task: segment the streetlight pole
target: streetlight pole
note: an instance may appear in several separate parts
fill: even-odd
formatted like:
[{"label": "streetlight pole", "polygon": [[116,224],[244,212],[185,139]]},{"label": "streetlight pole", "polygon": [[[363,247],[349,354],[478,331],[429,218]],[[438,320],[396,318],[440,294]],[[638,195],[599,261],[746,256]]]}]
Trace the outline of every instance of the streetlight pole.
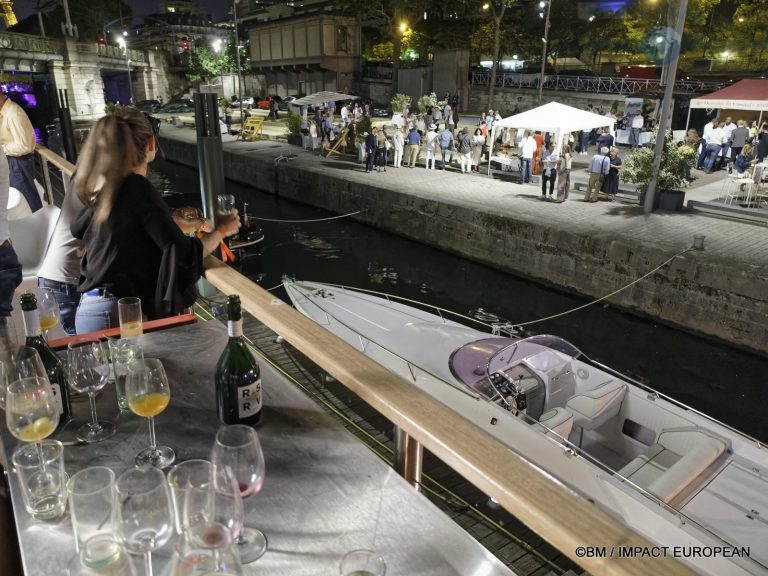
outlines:
[{"label": "streetlight pole", "polygon": [[244,121],[244,113],[242,99],[242,80],[241,71],[240,50],[237,17],[237,10],[236,8],[238,0],[233,0],[233,14],[235,37],[236,59],[238,86],[238,97],[240,104],[239,108],[240,114],[240,121],[241,131]]},{"label": "streetlight pole", "polygon": [[541,102],[545,73],[545,69],[548,47],[548,34],[550,26],[550,14],[552,2],[554,0],[542,0],[539,5],[543,10],[545,2],[546,4],[546,14],[544,31],[544,35],[542,39],[543,46],[542,49],[542,59],[539,83],[538,92],[538,99],[537,101],[540,106]]},{"label": "streetlight pole", "polygon": [[130,60],[126,38],[127,32],[123,31],[123,36],[118,38],[118,43],[121,47],[124,52],[126,58],[127,68],[127,75],[130,98],[129,104],[133,104],[134,98],[132,86],[131,71],[130,64]]},{"label": "streetlight pole", "polygon": [[222,49],[222,39],[217,39],[213,44],[213,48],[219,60],[220,78],[221,85],[222,89],[222,97],[225,97],[224,91],[223,74],[223,68],[221,64],[221,57],[219,56]]}]

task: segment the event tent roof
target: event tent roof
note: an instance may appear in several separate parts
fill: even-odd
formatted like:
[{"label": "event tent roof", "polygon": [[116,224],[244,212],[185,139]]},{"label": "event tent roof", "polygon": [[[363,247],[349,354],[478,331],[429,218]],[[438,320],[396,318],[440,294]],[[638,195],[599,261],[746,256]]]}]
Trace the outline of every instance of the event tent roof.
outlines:
[{"label": "event tent roof", "polygon": [[539,130],[543,132],[564,133],[608,126],[612,128],[615,123],[615,119],[569,106],[556,102],[552,102],[519,114],[502,119],[493,123],[493,128],[511,128]]},{"label": "event tent roof", "polygon": [[701,97],[692,99],[690,103],[690,108],[726,109],[741,110],[768,111],[768,79],[744,79],[732,85]]},{"label": "event tent roof", "polygon": [[343,102],[349,100],[359,99],[359,96],[355,96],[343,93],[327,91],[323,91],[305,96],[291,102],[291,105],[298,106],[306,106],[326,103],[331,101],[338,102]]}]

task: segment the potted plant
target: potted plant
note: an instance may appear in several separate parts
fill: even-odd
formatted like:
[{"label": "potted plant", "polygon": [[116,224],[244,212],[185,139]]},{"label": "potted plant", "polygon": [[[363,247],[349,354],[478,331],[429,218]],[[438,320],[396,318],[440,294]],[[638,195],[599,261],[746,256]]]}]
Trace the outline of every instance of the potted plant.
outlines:
[{"label": "potted plant", "polygon": [[[674,141],[671,131],[667,131],[662,154],[656,187],[657,192],[654,203],[654,208],[658,208],[681,211],[683,205],[684,197],[684,189],[694,178],[690,172],[696,159],[696,152],[693,147],[686,143],[678,143]],[[651,179],[657,135],[656,131],[647,146],[642,147],[635,151],[624,161],[620,172],[622,180],[636,184],[636,189],[640,194],[640,204],[644,203],[645,194]]]},{"label": "potted plant", "polygon": [[411,97],[404,94],[398,93],[393,96],[390,103],[390,108],[393,114],[401,114],[406,107],[410,107],[411,103]]},{"label": "potted plant", "polygon": [[288,140],[289,144],[301,146],[302,142],[301,127],[303,118],[297,114],[289,113],[287,118]]}]

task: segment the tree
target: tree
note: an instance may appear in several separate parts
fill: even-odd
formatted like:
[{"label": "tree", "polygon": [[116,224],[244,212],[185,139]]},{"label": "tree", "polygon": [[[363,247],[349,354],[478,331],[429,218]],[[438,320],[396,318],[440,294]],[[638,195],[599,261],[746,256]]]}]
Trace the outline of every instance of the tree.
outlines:
[{"label": "tree", "polygon": [[493,25],[492,66],[489,81],[488,106],[492,108],[494,97],[496,78],[498,72],[500,56],[502,29],[502,23],[507,8],[512,6],[516,0],[490,0],[488,3]]},{"label": "tree", "polygon": [[431,8],[434,2],[430,0],[334,0],[333,5],[344,13],[354,14],[364,20],[372,20],[379,23],[380,28],[384,31],[384,38],[388,37],[392,41],[393,47],[392,60],[393,68],[391,94],[397,93],[397,87],[400,63],[403,45],[403,36],[409,29],[413,29],[423,18],[424,14]]}]

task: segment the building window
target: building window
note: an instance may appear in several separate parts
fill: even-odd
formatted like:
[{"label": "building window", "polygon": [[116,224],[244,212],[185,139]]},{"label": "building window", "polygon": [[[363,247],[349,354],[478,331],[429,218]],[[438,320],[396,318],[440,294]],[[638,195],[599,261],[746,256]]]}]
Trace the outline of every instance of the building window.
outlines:
[{"label": "building window", "polygon": [[338,26],[336,30],[336,52],[348,52],[348,38],[349,34],[347,26]]}]

